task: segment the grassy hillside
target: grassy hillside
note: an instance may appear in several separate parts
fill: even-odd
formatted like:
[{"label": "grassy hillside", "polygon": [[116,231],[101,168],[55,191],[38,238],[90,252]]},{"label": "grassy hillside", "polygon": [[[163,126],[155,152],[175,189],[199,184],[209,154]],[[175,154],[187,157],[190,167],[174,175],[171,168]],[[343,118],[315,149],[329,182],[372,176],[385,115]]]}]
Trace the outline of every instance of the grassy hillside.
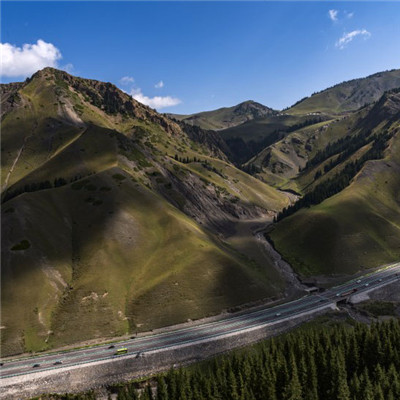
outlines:
[{"label": "grassy hillside", "polygon": [[[303,209],[284,219],[277,224],[271,235],[277,249],[303,276],[324,275],[347,275],[388,262],[398,260],[400,256],[400,205],[399,201],[400,187],[400,97],[398,93],[391,93],[384,96],[371,110],[362,122],[373,128],[371,134],[380,135],[387,131],[391,136],[387,143],[383,159],[367,161],[348,187],[318,205]],[[359,151],[348,157],[356,157],[366,151],[363,147]]]},{"label": "grassy hillside", "polygon": [[365,105],[377,101],[383,94],[386,91],[400,87],[400,69],[377,73],[364,78],[356,79],[338,84],[332,87],[317,93],[297,103],[286,111],[287,113],[294,114],[321,113],[341,113],[350,111],[354,111]]},{"label": "grassy hillside", "polygon": [[190,115],[183,115],[171,114],[172,117],[188,124],[198,126],[204,129],[219,130],[235,126],[251,120],[261,118],[272,115],[277,114],[277,111],[261,104],[250,100],[231,107],[226,107],[215,110],[197,113]]},{"label": "grassy hillside", "polygon": [[289,205],[285,195],[231,165],[206,132],[190,136],[177,124],[134,100],[110,84],[73,77],[63,72],[46,68],[20,86],[3,85],[2,150],[2,349],[2,355],[41,350],[91,339],[111,337],[171,324],[218,313],[222,310],[245,303],[282,294],[285,284],[269,258],[258,264],[241,247],[227,244],[224,238],[235,236],[235,225],[238,221],[264,217]]},{"label": "grassy hillside", "polygon": [[219,133],[226,143],[229,148],[232,155],[232,159],[236,162],[240,164],[248,162],[253,156],[267,148],[301,127],[312,126],[326,120],[326,116],[289,115],[287,114],[280,114],[249,121],[234,127],[222,130]]}]

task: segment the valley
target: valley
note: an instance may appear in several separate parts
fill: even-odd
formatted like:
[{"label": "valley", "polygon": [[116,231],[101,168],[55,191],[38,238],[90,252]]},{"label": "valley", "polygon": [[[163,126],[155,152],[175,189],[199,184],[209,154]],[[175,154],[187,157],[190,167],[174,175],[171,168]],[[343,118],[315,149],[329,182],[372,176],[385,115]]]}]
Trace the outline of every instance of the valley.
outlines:
[{"label": "valley", "polygon": [[233,107],[188,116],[161,114],[137,101],[111,84],[77,77],[52,68],[44,68],[22,83],[2,85],[2,289],[2,356],[42,351],[89,341],[118,337],[212,316],[228,310],[240,310],[253,305],[293,299],[303,293],[305,285],[330,285],[400,258],[399,159],[400,105],[398,87],[399,70],[387,71],[359,80],[346,82],[316,94],[285,110],[277,111],[250,100]]}]

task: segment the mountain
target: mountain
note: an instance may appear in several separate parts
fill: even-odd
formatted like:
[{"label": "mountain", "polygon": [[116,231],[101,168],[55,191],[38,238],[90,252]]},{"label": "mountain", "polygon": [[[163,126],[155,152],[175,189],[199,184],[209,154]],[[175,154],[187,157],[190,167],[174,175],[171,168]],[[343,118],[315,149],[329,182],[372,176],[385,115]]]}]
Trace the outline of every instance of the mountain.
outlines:
[{"label": "mountain", "polygon": [[282,213],[277,224],[270,235],[277,249],[303,277],[323,282],[327,276],[338,277],[351,274],[389,262],[397,261],[400,257],[400,90],[394,90],[385,93],[375,104],[359,111],[353,118],[331,123],[320,136],[314,135],[314,140],[325,140],[325,145],[312,153],[307,162],[302,163],[303,169],[295,179],[297,189],[303,193],[303,198],[295,205]]},{"label": "mountain", "polygon": [[326,116],[292,115],[283,114],[278,114],[272,116],[251,120],[236,126],[222,130],[218,132],[225,142],[231,155],[230,160],[239,165],[248,162],[254,156],[265,148],[283,138],[291,132],[302,127],[316,124],[327,119]]},{"label": "mountain", "polygon": [[183,121],[188,124],[198,126],[204,129],[214,130],[218,130],[236,126],[245,122],[260,118],[277,114],[277,111],[270,108],[259,103],[249,100],[232,107],[226,107],[215,110],[202,112],[189,115],[170,114],[168,115],[174,118]]},{"label": "mountain", "polygon": [[23,83],[1,84],[2,102],[2,268],[1,273],[2,355],[42,350],[92,339],[114,337],[215,314],[225,309],[261,299],[281,296],[287,285],[275,268],[273,260],[263,255],[250,230],[247,237],[238,227],[243,222],[269,218],[290,203],[286,195],[238,169],[228,161],[223,144],[214,133],[175,122],[136,101],[111,84],[72,76],[56,69],[44,68]]},{"label": "mountain", "polygon": [[388,71],[381,72],[371,75],[365,78],[355,79],[341,83],[317,93],[298,102],[285,112],[292,114],[325,113],[332,114],[339,114],[356,110],[366,105],[377,101],[383,94],[386,91],[400,87],[400,69],[396,69]]}]

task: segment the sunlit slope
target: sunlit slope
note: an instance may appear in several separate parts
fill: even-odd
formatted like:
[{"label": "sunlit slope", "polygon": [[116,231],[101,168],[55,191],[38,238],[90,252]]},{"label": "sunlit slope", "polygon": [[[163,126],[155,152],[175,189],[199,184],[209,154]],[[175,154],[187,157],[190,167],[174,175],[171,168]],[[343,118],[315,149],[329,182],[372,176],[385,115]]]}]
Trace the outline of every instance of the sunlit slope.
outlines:
[{"label": "sunlit slope", "polygon": [[[318,275],[331,275],[352,274],[361,270],[399,259],[400,255],[400,137],[398,113],[392,120],[383,124],[393,135],[388,144],[385,159],[368,161],[347,188],[318,205],[298,211],[293,215],[284,219],[277,224],[271,235],[276,247],[298,272],[305,276]],[[383,126],[379,124],[377,131]]]},{"label": "sunlit slope", "polygon": [[207,111],[189,115],[183,115],[171,114],[171,116],[188,124],[198,126],[205,129],[219,130],[235,126],[254,119],[262,118],[267,116],[276,114],[276,111],[259,103],[250,100],[231,107],[225,107],[215,110]]},{"label": "sunlit slope", "polygon": [[354,111],[367,104],[377,101],[383,94],[386,91],[400,87],[400,69],[377,73],[364,78],[356,79],[341,83],[308,97],[291,107],[287,112],[293,114],[304,114],[313,112],[330,113],[341,113],[350,111]]},{"label": "sunlit slope", "polygon": [[110,337],[172,324],[217,313],[229,307],[281,294],[286,286],[270,261],[259,265],[220,239],[235,233],[235,221],[271,215],[288,205],[288,199],[278,191],[233,166],[215,145],[215,138],[192,140],[177,124],[134,100],[110,84],[73,77],[61,71],[45,69],[17,88],[11,103],[8,96],[3,98],[2,161],[2,355],[45,349],[92,339]]},{"label": "sunlit slope", "polygon": [[305,127],[297,130],[289,134],[284,138],[265,148],[244,165],[249,169],[255,169],[256,175],[271,185],[284,189],[289,188],[301,193],[308,190],[314,179],[315,174],[320,166],[318,166],[314,169],[305,170],[308,161],[312,159],[317,153],[324,150],[331,144],[346,137],[354,136],[360,133],[361,127],[359,121],[364,119],[370,110],[370,106],[355,113],[344,117],[339,117]]}]

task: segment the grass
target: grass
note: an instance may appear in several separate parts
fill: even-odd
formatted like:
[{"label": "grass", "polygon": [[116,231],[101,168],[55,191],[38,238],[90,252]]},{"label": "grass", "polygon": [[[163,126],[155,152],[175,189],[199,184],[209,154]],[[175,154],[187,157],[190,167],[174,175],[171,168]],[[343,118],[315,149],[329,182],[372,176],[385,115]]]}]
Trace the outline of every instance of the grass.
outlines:
[{"label": "grass", "polygon": [[[205,228],[183,213],[188,201],[185,192],[176,189],[190,180],[202,182],[191,189],[198,198],[239,208],[245,212],[261,207],[269,211],[277,210],[288,203],[285,195],[222,160],[212,157],[210,149],[198,143],[194,144],[181,132],[172,133],[161,128],[154,121],[107,114],[87,102],[81,94],[62,87],[55,91],[54,81],[47,76],[42,80],[33,79],[20,94],[28,108],[17,109],[4,118],[3,169],[9,169],[25,141],[26,145],[8,183],[15,188],[29,184],[63,178],[68,184],[64,186],[22,194],[7,202],[3,209],[3,253],[1,306],[3,326],[1,350],[3,355],[54,348],[96,338],[109,338],[215,314],[241,304],[280,295],[282,288],[280,279],[261,264],[263,260],[249,260],[254,249],[247,250],[243,243],[228,244],[221,241],[211,227]],[[60,124],[65,119],[58,114],[75,108],[86,125]],[[167,155],[209,160],[211,171],[198,163],[182,164]],[[136,105],[145,115],[153,113]],[[30,248],[20,244],[23,240],[29,241]]]},{"label": "grass", "polygon": [[396,316],[396,307],[395,303],[386,301],[366,301],[368,302],[364,302],[357,305],[357,308],[361,309],[361,310],[366,312],[374,317],[385,316]]},{"label": "grass", "polygon": [[341,192],[318,205],[298,212],[292,216],[281,221],[271,235],[277,249],[295,268],[302,276],[323,275],[350,275],[356,272],[400,259],[400,206],[397,200],[398,190],[400,186],[399,175],[392,172],[394,168],[398,168],[399,160],[398,152],[400,145],[399,134],[393,140],[390,153],[385,160],[369,161],[350,186]]},{"label": "grass", "polygon": [[400,86],[400,70],[392,70],[373,75],[363,79],[357,79],[339,84],[315,94],[286,111],[295,114],[303,114],[311,112],[340,113],[356,110],[368,103],[372,103],[380,98],[383,92]]},{"label": "grass", "polygon": [[[135,183],[128,182],[124,191],[115,198],[112,191],[102,193],[102,206],[93,208],[82,191],[70,191],[67,186],[54,190],[31,193],[11,200],[16,213],[7,214],[15,224],[10,240],[26,232],[33,244],[24,258],[10,258],[2,276],[9,284],[2,292],[2,322],[8,328],[3,331],[3,355],[25,350],[35,351],[64,345],[96,337],[112,337],[140,330],[145,330],[215,314],[223,309],[275,294],[275,290],[265,276],[221,244],[186,216],[149,190],[136,187]],[[115,170],[91,177],[94,184],[115,187],[113,175],[121,172]],[[29,210],[27,221],[29,227],[26,231],[17,223],[21,210]],[[46,255],[48,267],[37,257],[37,253]],[[111,220],[103,210],[115,210]],[[33,309],[37,309],[43,317],[41,322]],[[52,330],[48,343],[45,342],[48,330]],[[55,233],[51,236],[47,235],[48,228]],[[25,332],[24,342],[18,332]],[[62,242],[68,244],[63,248],[59,247]]]}]

